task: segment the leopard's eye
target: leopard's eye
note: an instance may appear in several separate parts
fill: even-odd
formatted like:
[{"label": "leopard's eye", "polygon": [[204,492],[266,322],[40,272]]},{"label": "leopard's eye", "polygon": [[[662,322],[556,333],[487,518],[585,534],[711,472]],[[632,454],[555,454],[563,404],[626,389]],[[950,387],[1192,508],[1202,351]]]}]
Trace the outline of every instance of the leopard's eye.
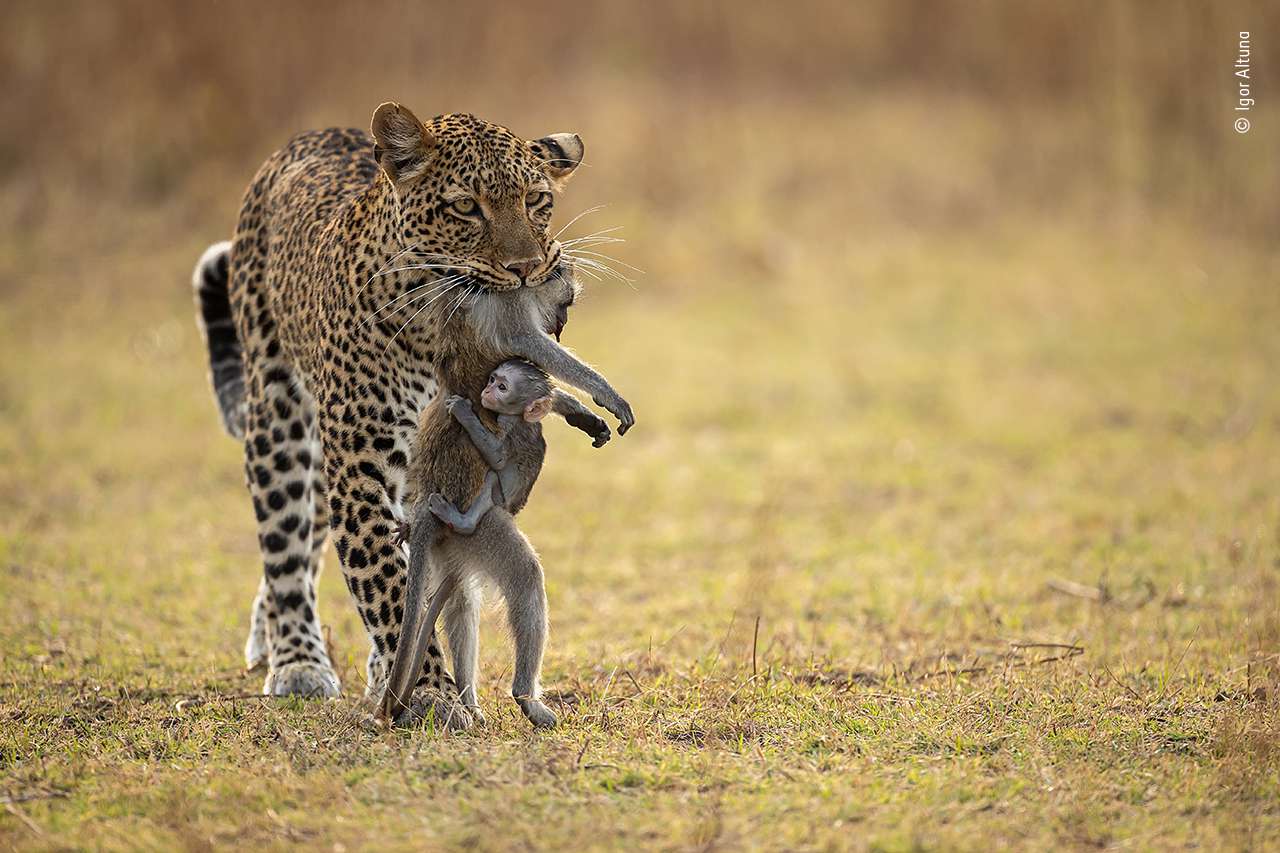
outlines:
[{"label": "leopard's eye", "polygon": [[459,215],[468,217],[477,215],[478,207],[474,199],[465,197],[453,201],[450,206],[453,211]]},{"label": "leopard's eye", "polygon": [[542,190],[537,190],[527,193],[525,201],[527,207],[531,209],[537,208],[550,198],[550,193]]}]

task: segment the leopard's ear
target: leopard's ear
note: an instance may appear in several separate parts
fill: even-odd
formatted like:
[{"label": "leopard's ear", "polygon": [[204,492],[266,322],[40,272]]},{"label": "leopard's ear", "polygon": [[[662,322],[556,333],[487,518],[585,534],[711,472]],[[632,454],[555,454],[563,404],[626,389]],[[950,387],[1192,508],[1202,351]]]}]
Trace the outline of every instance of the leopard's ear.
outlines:
[{"label": "leopard's ear", "polygon": [[419,176],[426,170],[437,143],[433,135],[409,109],[393,102],[385,102],[378,107],[372,118],[371,131],[375,141],[374,158],[392,181],[402,183]]},{"label": "leopard's ear", "polygon": [[528,142],[531,151],[543,162],[543,168],[556,190],[560,190],[582,162],[585,150],[581,137],[573,133],[557,133]]}]

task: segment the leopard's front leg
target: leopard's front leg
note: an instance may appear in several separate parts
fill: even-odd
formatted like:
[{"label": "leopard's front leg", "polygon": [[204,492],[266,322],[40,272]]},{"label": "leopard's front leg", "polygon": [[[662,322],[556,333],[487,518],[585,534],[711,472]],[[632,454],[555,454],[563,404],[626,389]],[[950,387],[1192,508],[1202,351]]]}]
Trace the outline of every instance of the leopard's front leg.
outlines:
[{"label": "leopard's front leg", "polygon": [[[398,540],[409,450],[417,425],[416,414],[410,410],[388,412],[386,407],[339,401],[348,395],[334,395],[321,414],[332,536],[346,581],[372,645],[367,667],[366,696],[378,702],[384,693],[400,635],[408,560]],[[463,729],[472,723],[445,668],[439,644],[433,636],[422,673],[413,692],[407,722],[432,716],[436,724]]]},{"label": "leopard's front leg", "polygon": [[246,647],[246,664],[268,666],[262,691],[269,695],[323,697],[338,696],[340,684],[327,652],[317,611],[316,580],[324,536],[314,525],[324,523],[323,513],[317,511],[318,492],[324,488],[315,457],[314,400],[286,363],[278,362],[252,367],[248,373],[245,442],[247,480],[258,522],[258,536],[264,562],[263,577],[255,604],[250,639]]}]

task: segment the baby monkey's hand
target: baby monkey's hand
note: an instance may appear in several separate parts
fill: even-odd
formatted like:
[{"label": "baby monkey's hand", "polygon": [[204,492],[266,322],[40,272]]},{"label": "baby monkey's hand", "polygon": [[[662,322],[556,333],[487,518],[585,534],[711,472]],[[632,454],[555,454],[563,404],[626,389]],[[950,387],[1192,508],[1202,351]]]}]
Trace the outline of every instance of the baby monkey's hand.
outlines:
[{"label": "baby monkey's hand", "polygon": [[584,411],[566,415],[566,423],[582,431],[593,438],[592,445],[598,448],[603,446],[611,439],[611,430],[606,421],[593,413]]},{"label": "baby monkey's hand", "polygon": [[450,396],[446,399],[444,404],[447,412],[452,415],[458,406],[463,406],[470,407],[470,400],[463,396],[454,394]]}]

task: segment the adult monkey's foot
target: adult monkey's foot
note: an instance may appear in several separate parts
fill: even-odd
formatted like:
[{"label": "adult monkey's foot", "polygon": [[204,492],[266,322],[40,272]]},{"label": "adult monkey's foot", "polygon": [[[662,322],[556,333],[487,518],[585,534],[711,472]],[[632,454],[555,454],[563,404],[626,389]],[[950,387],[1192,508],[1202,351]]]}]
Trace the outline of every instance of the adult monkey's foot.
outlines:
[{"label": "adult monkey's foot", "polygon": [[397,546],[405,545],[409,541],[411,534],[411,525],[409,521],[401,519],[398,523],[394,532],[394,541]]},{"label": "adult monkey's foot", "polygon": [[263,691],[264,695],[281,696],[299,696],[309,698],[336,698],[340,693],[340,681],[330,664],[312,661],[290,663],[270,669],[264,682]]},{"label": "adult monkey's foot", "polygon": [[475,723],[472,711],[463,705],[456,696],[448,696],[439,690],[424,686],[420,686],[415,688],[394,722],[397,727],[407,728],[426,726],[439,730],[460,731],[471,728]]},{"label": "adult monkey's foot", "polygon": [[537,699],[526,697],[514,697],[521,710],[534,726],[538,728],[553,728],[558,724],[557,716],[545,705]]}]

